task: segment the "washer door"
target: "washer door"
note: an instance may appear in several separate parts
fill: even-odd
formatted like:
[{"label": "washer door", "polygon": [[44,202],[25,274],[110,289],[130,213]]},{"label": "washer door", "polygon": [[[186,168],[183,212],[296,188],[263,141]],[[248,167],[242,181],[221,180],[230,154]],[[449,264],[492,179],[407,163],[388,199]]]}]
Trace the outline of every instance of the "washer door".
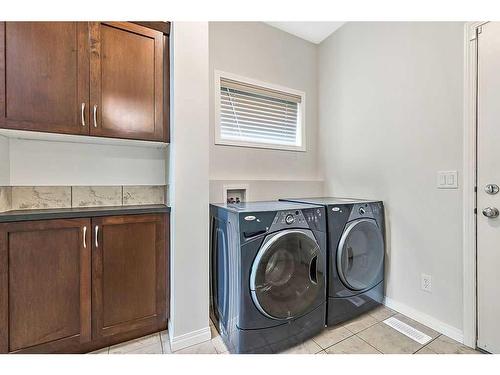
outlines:
[{"label": "washer door", "polygon": [[354,291],[360,291],[371,288],[379,282],[380,275],[382,270],[384,258],[384,243],[382,234],[375,220],[371,219],[359,219],[348,224],[340,240],[337,252],[337,268],[340,278],[346,287]]},{"label": "washer door", "polygon": [[319,245],[310,230],[291,229],[276,233],[267,237],[253,262],[250,279],[250,287],[253,300],[258,309],[269,318],[283,320],[291,319],[302,315],[311,309],[324,286],[322,266],[320,262],[320,252]]}]

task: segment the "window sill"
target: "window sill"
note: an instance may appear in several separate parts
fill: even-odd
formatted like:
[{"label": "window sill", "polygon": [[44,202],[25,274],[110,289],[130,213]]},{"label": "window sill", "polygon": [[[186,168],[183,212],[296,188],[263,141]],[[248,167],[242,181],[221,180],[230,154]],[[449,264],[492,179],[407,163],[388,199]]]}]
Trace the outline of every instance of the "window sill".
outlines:
[{"label": "window sill", "polygon": [[216,146],[227,146],[249,148],[266,149],[280,151],[306,152],[307,152],[306,146],[301,146],[283,145],[266,143],[250,142],[239,141],[225,140],[216,140],[215,143]]}]

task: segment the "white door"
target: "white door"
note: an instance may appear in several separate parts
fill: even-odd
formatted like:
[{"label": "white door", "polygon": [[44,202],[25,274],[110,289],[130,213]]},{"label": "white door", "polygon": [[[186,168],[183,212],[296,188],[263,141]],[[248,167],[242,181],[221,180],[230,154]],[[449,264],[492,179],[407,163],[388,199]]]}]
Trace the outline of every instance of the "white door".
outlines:
[{"label": "white door", "polygon": [[478,38],[478,119],[477,154],[478,159],[477,172],[477,279],[478,335],[477,346],[491,353],[500,353],[500,218],[497,213],[500,208],[500,192],[496,192],[500,183],[500,23],[493,22],[483,25]]}]

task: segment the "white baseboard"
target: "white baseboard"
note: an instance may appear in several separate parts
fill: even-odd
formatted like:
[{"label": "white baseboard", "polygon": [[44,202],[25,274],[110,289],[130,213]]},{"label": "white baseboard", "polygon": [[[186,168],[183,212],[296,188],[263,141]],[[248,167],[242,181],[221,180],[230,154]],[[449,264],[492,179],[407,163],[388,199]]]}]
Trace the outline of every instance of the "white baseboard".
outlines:
[{"label": "white baseboard", "polygon": [[409,317],[410,318],[418,322],[427,326],[432,329],[457,341],[463,344],[464,338],[463,331],[455,327],[449,325],[435,318],[417,310],[407,305],[389,298],[385,296],[384,304],[389,308]]},{"label": "white baseboard", "polygon": [[190,346],[198,344],[207,341],[211,339],[211,334],[210,327],[208,326],[204,328],[184,334],[179,336],[173,337],[172,335],[174,331],[171,327],[171,320],[169,320],[168,325],[168,329],[170,345],[172,352],[180,350]]}]

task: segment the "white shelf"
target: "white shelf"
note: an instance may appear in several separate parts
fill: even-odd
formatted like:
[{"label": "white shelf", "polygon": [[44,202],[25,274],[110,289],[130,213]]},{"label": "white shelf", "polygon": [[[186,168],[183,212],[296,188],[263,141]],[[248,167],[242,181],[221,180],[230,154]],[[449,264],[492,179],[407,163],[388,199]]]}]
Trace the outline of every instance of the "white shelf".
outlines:
[{"label": "white shelf", "polygon": [[169,143],[153,141],[149,141],[126,139],[106,138],[81,135],[75,135],[39,132],[8,129],[0,129],[0,135],[10,138],[15,139],[36,140],[56,142],[76,143],[85,144],[96,144],[107,145],[141,147],[162,149],[168,147]]}]

